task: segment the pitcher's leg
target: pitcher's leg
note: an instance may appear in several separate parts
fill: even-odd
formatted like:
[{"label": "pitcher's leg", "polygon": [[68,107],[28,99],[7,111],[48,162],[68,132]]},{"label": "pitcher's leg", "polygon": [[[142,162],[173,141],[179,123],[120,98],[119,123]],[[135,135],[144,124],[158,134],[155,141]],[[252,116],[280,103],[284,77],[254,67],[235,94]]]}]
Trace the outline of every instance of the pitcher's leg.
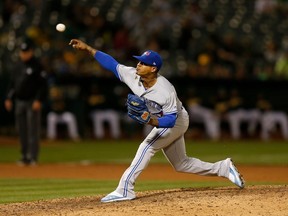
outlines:
[{"label": "pitcher's leg", "polygon": [[215,175],[224,177],[228,177],[229,173],[229,167],[230,161],[226,159],[227,160],[222,160],[215,163],[211,163],[202,161],[196,158],[186,156],[186,150],[185,145],[184,136],[182,136],[178,139],[172,144],[163,149],[163,152],[167,159],[171,164],[176,171],[181,172],[190,173],[207,176],[211,176]]},{"label": "pitcher's leg", "polygon": [[[124,197],[131,197],[135,198],[134,185],[137,178],[145,168],[146,168],[154,154],[159,150],[166,144],[167,146],[169,143],[169,139],[164,139],[171,133],[169,128],[158,129],[154,128],[144,141],[140,145],[134,158],[130,166],[126,170],[122,176],[120,180],[117,188],[115,191],[119,194]],[[167,140],[167,142],[164,141]]]},{"label": "pitcher's leg", "polygon": [[119,184],[116,190],[119,194],[121,194],[125,197],[135,197],[134,186],[135,182],[137,178],[144,169],[146,168],[156,151],[155,149],[151,148],[151,143],[147,144],[143,142],[139,147],[134,159],[133,160],[130,166],[126,170],[122,176],[119,182]]},{"label": "pitcher's leg", "polygon": [[172,165],[176,171],[201,175],[208,176],[219,176],[228,178],[234,184],[241,188],[244,188],[244,180],[240,174],[230,158],[213,163],[205,162],[198,159],[197,158],[187,157],[185,148],[184,137],[182,136],[169,146],[163,149],[163,152]]}]

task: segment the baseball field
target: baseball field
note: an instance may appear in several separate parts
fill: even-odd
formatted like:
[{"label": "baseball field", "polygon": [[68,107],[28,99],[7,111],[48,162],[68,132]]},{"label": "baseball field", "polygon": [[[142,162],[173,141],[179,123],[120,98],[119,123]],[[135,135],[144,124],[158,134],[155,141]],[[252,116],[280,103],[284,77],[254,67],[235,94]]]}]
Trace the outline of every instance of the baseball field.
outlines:
[{"label": "baseball field", "polygon": [[206,177],[175,172],[160,151],[156,154],[147,168],[140,176],[135,186],[137,196],[136,200],[116,203],[101,203],[100,199],[105,195],[115,189],[122,174],[131,161],[141,140],[119,140],[115,141],[103,140],[87,140],[79,142],[61,141],[54,142],[42,141],[39,165],[26,167],[18,166],[15,162],[19,156],[19,148],[16,138],[0,138],[0,215],[81,215],[134,215],[140,216],[149,215],[192,215],[203,216],[211,215],[215,216],[228,215],[261,215],[265,216],[269,215],[282,216],[288,215],[288,143],[282,140],[265,142],[256,140],[234,141],[229,140],[216,142],[186,140],[187,154],[205,161],[212,162],[231,157],[246,180],[246,188],[241,190],[226,179],[218,177]]}]

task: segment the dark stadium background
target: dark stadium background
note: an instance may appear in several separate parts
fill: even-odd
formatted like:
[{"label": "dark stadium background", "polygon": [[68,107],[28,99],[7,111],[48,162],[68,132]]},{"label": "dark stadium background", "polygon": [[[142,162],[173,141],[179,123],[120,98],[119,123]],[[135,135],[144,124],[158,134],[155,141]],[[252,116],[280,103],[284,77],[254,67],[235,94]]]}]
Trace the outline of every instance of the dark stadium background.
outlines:
[{"label": "dark stadium background", "polygon": [[[27,37],[33,40],[37,47],[36,53],[42,60],[50,76],[49,81],[50,86],[56,85],[65,88],[70,102],[69,107],[76,114],[81,134],[89,138],[87,131],[91,127],[86,114],[85,99],[92,85],[97,85],[108,97],[115,98],[123,92],[127,92],[127,88],[108,72],[102,70],[93,59],[81,54],[76,54],[68,45],[71,38],[82,38],[88,43],[110,54],[123,64],[134,66],[137,62],[132,58],[132,54],[139,54],[146,49],[150,48],[160,52],[164,59],[163,73],[176,87],[180,98],[185,102],[191,89],[196,91],[203,101],[208,103],[210,98],[221,88],[228,92],[236,88],[246,102],[246,106],[253,108],[257,95],[262,94],[271,102],[273,109],[288,112],[287,96],[288,76],[281,76],[274,72],[275,61],[271,61],[264,56],[267,51],[268,44],[274,44],[276,52],[282,53],[288,49],[287,41],[288,23],[288,2],[284,0],[270,1],[268,7],[255,7],[262,1],[246,0],[194,0],[172,1],[108,0],[52,0],[40,1],[18,0],[13,1],[5,0],[0,3],[1,12],[0,29],[0,135],[9,136],[14,134],[14,119],[12,114],[5,111],[3,106],[6,90],[13,64],[17,61],[17,46]],[[221,60],[217,54],[219,50],[226,46],[223,41],[227,37],[233,37],[233,42],[229,49],[234,52],[237,60],[232,64]],[[64,23],[68,29],[63,33],[59,33],[54,29],[58,22]],[[111,106],[124,112],[124,97],[121,104],[110,103]],[[44,108],[44,117],[48,110],[48,103]],[[45,117],[42,124],[45,128]]]}]

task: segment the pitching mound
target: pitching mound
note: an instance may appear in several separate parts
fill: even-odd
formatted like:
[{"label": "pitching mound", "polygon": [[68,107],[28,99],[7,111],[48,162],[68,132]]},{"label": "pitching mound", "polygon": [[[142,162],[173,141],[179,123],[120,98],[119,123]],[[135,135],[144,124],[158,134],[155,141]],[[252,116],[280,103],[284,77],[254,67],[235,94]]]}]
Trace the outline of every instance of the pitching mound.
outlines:
[{"label": "pitching mound", "polygon": [[228,215],[239,216],[237,215],[250,216],[254,215],[261,216],[280,216],[288,215],[288,186],[249,186],[242,190],[234,187],[216,188],[190,189],[185,189],[158,191],[138,192],[136,200],[112,203],[100,203],[100,196],[90,197],[83,197],[71,199],[56,199],[47,201],[27,202],[23,203],[7,204],[1,205],[0,211],[0,215],[36,215],[46,216],[55,215],[80,215],[87,216],[91,215],[112,216],[125,216],[129,215],[133,216],[162,215],[181,216],[185,215],[204,216],[211,215],[215,216]]}]

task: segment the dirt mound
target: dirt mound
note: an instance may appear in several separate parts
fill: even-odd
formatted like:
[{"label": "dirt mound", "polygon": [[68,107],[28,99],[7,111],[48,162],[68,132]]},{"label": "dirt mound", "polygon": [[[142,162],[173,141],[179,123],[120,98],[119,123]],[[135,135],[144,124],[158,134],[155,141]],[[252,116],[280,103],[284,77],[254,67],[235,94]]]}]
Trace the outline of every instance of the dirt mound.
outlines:
[{"label": "dirt mound", "polygon": [[254,215],[261,216],[283,216],[288,215],[288,186],[249,186],[242,190],[234,187],[216,188],[188,189],[166,190],[161,191],[137,192],[137,199],[130,201],[111,203],[100,203],[100,196],[96,196],[82,197],[70,199],[57,199],[46,201],[29,202],[9,204],[4,204],[0,205],[0,215],[30,216],[39,215],[43,216],[47,215],[65,215],[70,216],[79,215],[90,216],[88,215],[122,216],[126,215],[137,216],[157,215],[176,216],[180,215],[183,216],[187,215],[204,216],[210,215],[217,216],[237,215],[250,216]]}]

